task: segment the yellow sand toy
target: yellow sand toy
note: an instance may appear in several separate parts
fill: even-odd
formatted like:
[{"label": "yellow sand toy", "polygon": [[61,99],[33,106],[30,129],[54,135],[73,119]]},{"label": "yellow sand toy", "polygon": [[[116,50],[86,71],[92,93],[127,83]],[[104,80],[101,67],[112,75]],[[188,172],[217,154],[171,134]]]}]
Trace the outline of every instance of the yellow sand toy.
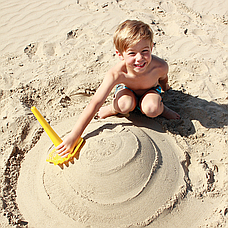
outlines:
[{"label": "yellow sand toy", "polygon": [[[62,143],[62,139],[61,139],[47,122],[36,108],[34,105],[31,109],[31,110],[41,125],[52,141],[55,147]],[[71,158],[75,156],[75,155],[81,147],[84,140],[85,139],[81,138],[80,139],[73,152],[74,153],[69,154],[67,157],[63,158],[57,153],[56,149],[52,150],[49,154],[46,160],[46,161],[54,164],[55,165],[62,164],[67,161]]]}]

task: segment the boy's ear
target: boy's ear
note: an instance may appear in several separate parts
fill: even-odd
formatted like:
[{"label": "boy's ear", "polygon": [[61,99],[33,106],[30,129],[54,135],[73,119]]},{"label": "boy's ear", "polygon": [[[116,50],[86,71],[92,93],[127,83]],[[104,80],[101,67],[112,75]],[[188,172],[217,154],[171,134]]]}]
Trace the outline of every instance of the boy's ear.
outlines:
[{"label": "boy's ear", "polygon": [[121,60],[124,60],[123,56],[117,49],[116,52],[117,56],[118,55]]}]

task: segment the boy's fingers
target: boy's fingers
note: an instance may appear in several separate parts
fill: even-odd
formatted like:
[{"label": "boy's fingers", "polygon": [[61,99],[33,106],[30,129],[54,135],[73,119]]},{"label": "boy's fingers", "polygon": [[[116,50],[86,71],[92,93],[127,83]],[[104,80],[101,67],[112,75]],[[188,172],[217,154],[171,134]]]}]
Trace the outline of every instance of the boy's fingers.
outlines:
[{"label": "boy's fingers", "polygon": [[61,150],[59,149],[63,148],[64,145],[62,143],[56,147],[57,150]]},{"label": "boy's fingers", "polygon": [[62,148],[61,149],[57,151],[60,157],[61,156],[63,158],[67,157],[71,152],[71,151],[64,147]]},{"label": "boy's fingers", "polygon": [[61,157],[66,156],[64,155],[68,153],[69,155],[69,153],[66,148],[62,147],[64,148],[62,148],[59,150],[57,150],[58,153]]},{"label": "boy's fingers", "polygon": [[60,155],[65,155],[63,154],[67,153],[67,150],[63,148],[62,149],[58,151],[59,156]]},{"label": "boy's fingers", "polygon": [[59,153],[59,157],[60,156],[63,158],[67,157],[69,153]]},{"label": "boy's fingers", "polygon": [[63,158],[67,157],[69,153],[70,152],[66,152],[62,153],[59,153],[59,157],[60,156]]},{"label": "boy's fingers", "polygon": [[56,149],[59,154],[61,153],[66,149],[63,147],[59,147],[61,148],[57,147],[56,148]]}]

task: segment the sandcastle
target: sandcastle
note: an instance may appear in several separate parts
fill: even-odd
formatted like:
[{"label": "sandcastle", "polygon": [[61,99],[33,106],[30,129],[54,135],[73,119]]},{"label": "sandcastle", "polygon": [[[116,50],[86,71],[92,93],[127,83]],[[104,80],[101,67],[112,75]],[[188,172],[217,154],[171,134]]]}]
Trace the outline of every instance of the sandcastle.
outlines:
[{"label": "sandcastle", "polygon": [[[180,150],[162,130],[156,122],[145,118],[139,116],[134,124],[129,119],[112,117],[110,123],[106,120],[92,121],[87,128],[83,137],[87,140],[78,157],[62,167],[52,165],[44,161],[46,156],[53,148],[46,134],[43,135],[38,143],[26,156],[21,168],[17,191],[20,211],[31,226],[38,227],[56,224],[56,228],[64,225],[78,227],[138,227],[150,224],[156,218],[166,210],[172,208],[176,202],[185,195],[186,189],[183,170],[181,164]],[[59,124],[54,127],[67,133],[67,128],[73,120],[69,119],[64,124]],[[55,214],[55,222],[48,219]],[[24,200],[24,197],[29,198],[31,200]]]}]

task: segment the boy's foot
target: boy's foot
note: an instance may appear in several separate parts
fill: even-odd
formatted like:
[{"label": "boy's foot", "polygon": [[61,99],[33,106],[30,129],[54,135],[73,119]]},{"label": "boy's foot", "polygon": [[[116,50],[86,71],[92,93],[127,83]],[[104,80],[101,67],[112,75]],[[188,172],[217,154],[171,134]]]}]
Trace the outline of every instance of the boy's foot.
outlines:
[{"label": "boy's foot", "polygon": [[108,105],[108,106],[101,107],[99,111],[98,110],[98,114],[97,117],[103,119],[110,116],[115,115],[118,113],[114,110],[113,109],[112,105]]},{"label": "boy's foot", "polygon": [[181,118],[179,114],[174,111],[170,109],[166,106],[164,104],[164,109],[162,114],[160,115],[166,118],[167,119],[180,119]]}]

